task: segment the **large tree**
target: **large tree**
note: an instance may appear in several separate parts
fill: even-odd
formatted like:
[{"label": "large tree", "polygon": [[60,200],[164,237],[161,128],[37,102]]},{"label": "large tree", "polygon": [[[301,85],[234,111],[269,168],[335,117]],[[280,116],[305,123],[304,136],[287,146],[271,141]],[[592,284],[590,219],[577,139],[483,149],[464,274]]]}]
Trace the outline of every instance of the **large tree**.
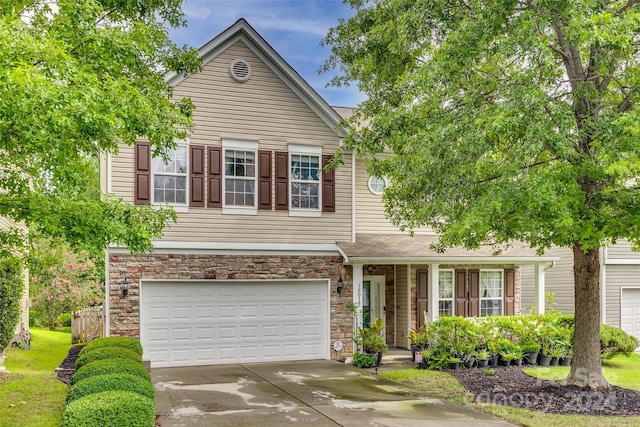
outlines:
[{"label": "large tree", "polygon": [[542,251],[555,245],[572,248],[574,259],[575,301],[575,360],[566,383],[601,389],[608,386],[602,375],[599,347],[600,305],[600,248],[626,237],[637,246],[640,241],[640,202],[637,179],[640,174],[640,122],[638,100],[640,93],[640,2],[632,0],[508,0],[504,1],[450,0],[445,1],[383,0],[377,1],[351,0],[356,15],[332,28],[324,41],[333,49],[325,68],[339,67],[343,74],[334,81],[337,85],[355,82],[369,98],[357,107],[347,145],[363,155],[391,151],[396,155],[371,162],[372,173],[390,178],[391,185],[384,194],[387,215],[399,226],[408,229],[428,225],[441,234],[441,247],[457,245],[473,248],[488,242],[499,247],[518,239]]},{"label": "large tree", "polygon": [[[137,207],[107,195],[96,196],[95,192],[87,191],[87,166],[100,155],[117,152],[119,142],[132,145],[139,138],[148,138],[157,153],[164,153],[192,127],[191,114],[193,106],[189,99],[175,100],[164,79],[165,73],[172,71],[189,73],[198,70],[199,60],[195,50],[175,46],[168,37],[167,28],[184,24],[180,0],[108,0],[8,1],[0,0],[0,214],[48,236],[65,239],[72,244],[95,253],[110,243],[125,245],[135,252],[151,250],[151,239],[159,236],[166,222],[176,216],[172,211]],[[15,231],[0,231],[0,250],[10,251],[20,244],[22,237]]]}]

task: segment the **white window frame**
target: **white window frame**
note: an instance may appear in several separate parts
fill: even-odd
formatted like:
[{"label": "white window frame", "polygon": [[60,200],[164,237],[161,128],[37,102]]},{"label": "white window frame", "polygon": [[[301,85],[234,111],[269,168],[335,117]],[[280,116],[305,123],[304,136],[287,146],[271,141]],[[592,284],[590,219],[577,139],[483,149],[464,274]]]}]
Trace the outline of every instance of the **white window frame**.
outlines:
[{"label": "white window frame", "polygon": [[[222,204],[222,214],[229,214],[252,215],[257,215],[258,181],[257,183],[258,171],[258,142],[256,141],[228,139],[223,139],[222,144]],[[255,164],[253,181],[254,183],[254,206],[244,206],[226,205],[226,154],[227,150],[242,151],[254,153]],[[232,178],[237,180],[237,177]]]},{"label": "white window frame", "polygon": [[[289,204],[289,216],[297,216],[320,217],[322,213],[322,176],[323,172],[322,167],[322,147],[320,146],[305,145],[301,144],[288,144],[289,158],[288,164],[289,180],[288,188]],[[293,155],[312,156],[317,156],[319,164],[318,177],[318,208],[303,208],[293,207],[292,202],[293,200],[292,193],[293,182],[299,182],[307,184],[315,182],[313,181],[295,181],[291,173]]]},{"label": "white window frame", "polygon": [[[382,195],[384,191],[388,186],[388,180],[384,177],[374,176],[376,175],[371,175],[368,180],[368,188],[371,193],[378,196]],[[372,182],[374,179],[378,179],[382,181],[383,181],[384,185],[383,189],[381,191],[377,191],[373,189]]]},{"label": "white window frame", "polygon": [[[189,177],[190,159],[189,139],[176,141],[176,148],[182,146],[186,148],[186,170],[184,174],[180,173],[156,172],[154,162],[156,160],[162,160],[161,157],[151,157],[151,171],[150,175],[151,183],[151,204],[154,206],[164,206],[168,205],[173,207],[176,212],[187,212],[189,207],[190,199]],[[174,203],[155,201],[155,175],[164,176],[168,176],[185,177],[185,203]]]},{"label": "white window frame", "polygon": [[[504,269],[481,269],[479,275],[479,295],[480,299],[479,304],[479,313],[480,317],[484,317],[490,315],[503,315],[504,313],[505,278]],[[483,273],[488,273],[491,272],[496,272],[500,273],[501,278],[500,293],[500,297],[483,297]],[[500,306],[500,312],[487,314],[486,311],[483,315],[483,301],[500,301],[499,308]]]},{"label": "white window frame", "polygon": [[[441,314],[442,310],[440,307],[440,302],[444,302],[451,301],[451,316],[456,316],[455,309],[455,276],[454,269],[440,269],[438,272],[438,316],[441,317],[448,316]],[[440,282],[442,278],[442,273],[451,273],[451,287],[452,285],[451,294],[451,298],[441,298],[440,293]]]}]

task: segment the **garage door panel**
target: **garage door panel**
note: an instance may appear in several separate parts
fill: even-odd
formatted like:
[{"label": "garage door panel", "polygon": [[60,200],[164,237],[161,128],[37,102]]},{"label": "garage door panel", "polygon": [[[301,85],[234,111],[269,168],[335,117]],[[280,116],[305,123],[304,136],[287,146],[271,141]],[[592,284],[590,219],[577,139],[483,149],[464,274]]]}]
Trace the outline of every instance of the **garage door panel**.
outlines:
[{"label": "garage door panel", "polygon": [[640,339],[640,288],[621,288],[621,329],[634,336]]},{"label": "garage door panel", "polygon": [[328,358],[329,341],[328,336],[328,281],[315,280],[306,282],[299,281],[281,282],[187,282],[143,282],[141,296],[141,337],[146,357],[151,359],[153,367],[204,364],[313,359]]}]

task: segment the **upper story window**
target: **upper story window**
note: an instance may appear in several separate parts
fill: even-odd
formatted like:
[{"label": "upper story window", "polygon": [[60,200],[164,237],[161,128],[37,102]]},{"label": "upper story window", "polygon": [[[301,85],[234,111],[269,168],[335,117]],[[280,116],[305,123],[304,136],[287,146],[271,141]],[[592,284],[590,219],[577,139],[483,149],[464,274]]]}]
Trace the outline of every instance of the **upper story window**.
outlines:
[{"label": "upper story window", "polygon": [[480,316],[502,315],[503,299],[503,270],[480,270]]},{"label": "upper story window", "polygon": [[368,187],[371,192],[376,195],[381,195],[386,187],[387,187],[387,182],[385,178],[384,177],[370,176],[369,180],[368,181]]},{"label": "upper story window", "polygon": [[176,148],[172,149],[167,152],[167,162],[161,157],[153,158],[153,203],[167,203],[177,205],[187,205],[188,157],[188,145],[184,144],[178,144]]},{"label": "upper story window", "polygon": [[224,207],[227,212],[240,213],[256,213],[257,205],[256,187],[257,171],[257,142],[247,141],[223,140],[224,160],[224,182],[223,186],[224,190]]},{"label": "upper story window", "polygon": [[321,180],[322,176],[321,161],[321,147],[297,145],[290,145],[290,206],[291,210],[297,210],[313,212],[320,212],[321,208]]}]

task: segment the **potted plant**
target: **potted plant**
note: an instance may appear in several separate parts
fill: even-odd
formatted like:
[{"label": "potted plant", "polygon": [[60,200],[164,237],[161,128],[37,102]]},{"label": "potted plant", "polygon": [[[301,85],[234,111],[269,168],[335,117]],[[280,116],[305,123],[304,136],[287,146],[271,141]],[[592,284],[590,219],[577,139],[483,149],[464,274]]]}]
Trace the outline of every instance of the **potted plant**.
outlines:
[{"label": "potted plant", "polygon": [[525,364],[536,365],[538,356],[540,347],[539,344],[533,341],[529,341],[521,345],[523,356],[523,361]]},{"label": "potted plant", "polygon": [[383,324],[382,319],[377,318],[370,327],[360,329],[355,339],[357,346],[362,349],[362,353],[373,357],[375,361],[375,366],[379,366],[382,358],[382,353],[388,349],[387,345],[384,339],[380,334],[383,328]]},{"label": "potted plant", "polygon": [[499,353],[500,357],[500,365],[507,366],[512,363],[513,360],[518,361],[513,364],[521,364],[522,358],[522,350],[520,346],[510,340],[506,339],[500,339],[498,342]]},{"label": "potted plant", "polygon": [[557,366],[559,363],[560,358],[564,356],[565,352],[565,351],[564,347],[560,346],[556,347],[554,347],[551,352],[551,357],[550,366]]},{"label": "potted plant", "polygon": [[458,369],[459,365],[462,361],[463,360],[458,357],[454,356],[449,356],[448,361],[449,365],[449,369],[454,369],[452,370]]},{"label": "potted plant", "polygon": [[487,343],[487,347],[489,354],[489,366],[494,367],[498,366],[499,352],[499,341],[497,340],[492,340]]},{"label": "potted plant", "polygon": [[563,366],[571,366],[572,360],[572,349],[568,348],[570,349],[566,349],[564,356],[560,359],[560,365]]},{"label": "potted plant", "polygon": [[477,359],[477,367],[484,368],[488,367],[490,354],[489,354],[488,350],[484,349],[479,349],[481,350],[477,350],[475,354]]}]

